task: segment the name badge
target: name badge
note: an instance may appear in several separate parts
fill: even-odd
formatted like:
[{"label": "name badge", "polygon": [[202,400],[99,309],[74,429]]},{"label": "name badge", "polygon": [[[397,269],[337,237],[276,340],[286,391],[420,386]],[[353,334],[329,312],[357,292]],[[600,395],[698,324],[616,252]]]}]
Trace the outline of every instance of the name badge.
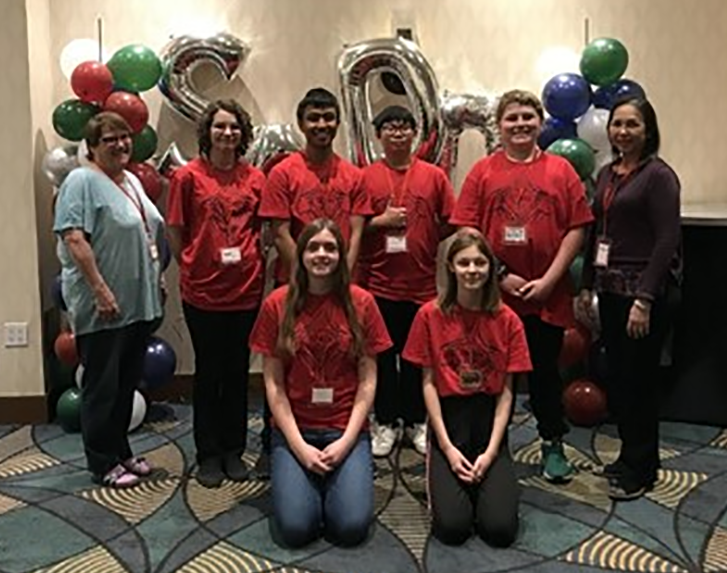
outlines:
[{"label": "name badge", "polygon": [[503,243],[513,245],[522,245],[527,243],[527,234],[525,226],[506,226],[504,229]]},{"label": "name badge", "polygon": [[311,404],[333,404],[333,388],[313,388],[312,391]]},{"label": "name badge", "polygon": [[238,264],[241,260],[241,251],[239,247],[234,247],[230,248],[224,248],[220,249],[221,258],[222,264],[227,265]]},{"label": "name badge", "polygon": [[386,253],[399,253],[407,251],[407,242],[406,235],[386,235]]},{"label": "name badge", "polygon": [[610,252],[610,241],[602,238],[598,240],[596,247],[594,266],[604,268],[608,267],[609,256]]},{"label": "name badge", "polygon": [[472,390],[476,389],[480,387],[482,383],[482,373],[478,370],[473,370],[460,373],[460,385],[462,389],[468,390]]},{"label": "name badge", "polygon": [[155,261],[159,259],[159,253],[157,245],[153,242],[149,243],[150,256],[153,261]]}]

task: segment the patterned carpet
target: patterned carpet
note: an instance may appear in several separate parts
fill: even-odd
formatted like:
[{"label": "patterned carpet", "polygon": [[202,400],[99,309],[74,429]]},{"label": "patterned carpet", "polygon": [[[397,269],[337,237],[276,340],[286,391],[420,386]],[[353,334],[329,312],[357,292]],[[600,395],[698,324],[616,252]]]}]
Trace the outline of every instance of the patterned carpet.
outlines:
[{"label": "patterned carpet", "polygon": [[[475,538],[459,549],[444,546],[428,536],[423,459],[405,445],[388,459],[377,462],[376,498],[377,522],[367,543],[358,549],[340,549],[321,541],[303,550],[284,550],[273,543],[269,529],[270,504],[267,482],[228,483],[218,490],[205,490],[193,479],[193,447],[188,406],[154,406],[155,419],[133,435],[134,448],[163,469],[138,488],[121,492],[102,489],[91,484],[84,468],[79,435],[67,434],[55,425],[0,427],[0,573],[191,573],[214,572],[432,573],[640,571],[661,572],[727,571],[727,432],[714,428],[672,423],[663,423],[663,467],[656,489],[638,502],[613,504],[606,495],[606,481],[589,473],[595,463],[612,460],[617,443],[611,426],[595,430],[575,429],[569,434],[569,451],[581,471],[571,485],[554,487],[537,478],[538,441],[531,416],[519,407],[510,436],[523,488],[520,537],[513,548],[495,551]],[[252,419],[251,450],[259,445],[260,418]]]}]

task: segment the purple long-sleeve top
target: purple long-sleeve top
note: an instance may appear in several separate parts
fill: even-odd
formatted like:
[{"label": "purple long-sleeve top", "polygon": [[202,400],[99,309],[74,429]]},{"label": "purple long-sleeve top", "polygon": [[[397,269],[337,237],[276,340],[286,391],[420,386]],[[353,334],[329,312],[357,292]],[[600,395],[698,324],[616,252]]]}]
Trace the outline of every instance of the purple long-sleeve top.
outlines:
[{"label": "purple long-sleeve top", "polygon": [[[631,173],[625,176],[616,174],[613,170],[613,164],[603,169],[597,179],[593,210],[596,222],[591,232],[583,270],[583,287],[651,300],[663,294],[671,272],[681,268],[680,251],[681,236],[680,217],[680,185],[677,175],[663,160],[655,157],[644,161]],[[594,259],[597,242],[603,236],[610,242],[608,268],[594,267]],[[604,200],[611,185],[615,192],[606,213],[604,209]]]}]

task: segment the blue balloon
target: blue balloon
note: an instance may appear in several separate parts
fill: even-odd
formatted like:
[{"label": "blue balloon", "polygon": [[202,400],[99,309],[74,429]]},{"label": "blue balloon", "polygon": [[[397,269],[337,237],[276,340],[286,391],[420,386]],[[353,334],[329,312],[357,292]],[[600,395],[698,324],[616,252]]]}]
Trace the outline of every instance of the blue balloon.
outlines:
[{"label": "blue balloon", "polygon": [[161,243],[161,270],[164,271],[168,268],[171,262],[172,255],[168,240],[164,237]]},{"label": "blue balloon", "polygon": [[593,96],[593,103],[595,107],[610,110],[616,101],[629,98],[646,98],[644,89],[635,81],[628,79],[620,79],[614,83],[600,88],[596,90]]},{"label": "blue balloon", "polygon": [[553,77],[546,84],[542,93],[542,100],[545,108],[551,116],[566,120],[572,120],[584,114],[590,106],[592,96],[590,84],[580,75],[572,73],[564,73]]},{"label": "blue balloon", "polygon": [[151,390],[161,387],[172,381],[176,368],[177,360],[175,352],[169,343],[159,337],[151,336],[148,342],[145,357],[142,377],[144,388]]},{"label": "blue balloon", "polygon": [[541,149],[546,149],[554,142],[559,139],[572,139],[577,138],[576,124],[572,121],[562,119],[554,117],[548,117],[543,124],[542,130],[538,140],[538,144]]},{"label": "blue balloon", "polygon": [[51,289],[52,298],[56,307],[62,311],[67,311],[67,306],[63,298],[62,291],[62,279],[59,273],[54,279]]}]

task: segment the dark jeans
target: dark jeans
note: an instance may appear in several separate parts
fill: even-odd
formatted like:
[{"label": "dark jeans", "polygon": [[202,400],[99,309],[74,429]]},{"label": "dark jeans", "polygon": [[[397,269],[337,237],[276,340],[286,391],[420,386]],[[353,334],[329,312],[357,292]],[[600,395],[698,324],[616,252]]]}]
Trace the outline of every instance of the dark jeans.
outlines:
[{"label": "dark jeans", "polygon": [[[374,506],[373,465],[369,435],[363,432],[342,463],[329,473],[322,476],[306,470],[291,451],[281,431],[275,430],[272,435],[271,493],[273,502],[273,517],[282,542],[287,546],[298,547],[308,544],[323,534],[332,542],[347,546],[357,545],[365,540],[373,520]],[[302,430],[302,436],[306,442],[321,450],[341,436],[341,430]]]},{"label": "dark jeans", "polygon": [[401,357],[412,324],[420,305],[410,301],[394,301],[377,297],[376,301],[390,336],[393,342],[393,347],[377,355],[377,385],[374,406],[376,421],[381,424],[394,424],[399,417],[406,425],[425,422],[426,412],[423,397],[421,369]]},{"label": "dark jeans", "polygon": [[530,315],[521,318],[524,324],[533,369],[528,376],[528,386],[532,410],[537,422],[537,426],[540,437],[545,440],[559,439],[567,433],[569,428],[564,419],[564,409],[562,399],[563,384],[559,369],[558,362],[563,342],[564,329],[544,322],[538,316]]},{"label": "dark jeans", "polygon": [[[469,538],[474,530],[485,541],[496,546],[508,546],[514,542],[518,529],[519,489],[508,447],[508,439],[506,432],[498,455],[480,483],[475,485],[464,484],[454,473],[436,439],[431,439],[428,463],[428,485],[432,515],[432,534],[446,544],[462,544]],[[443,418],[450,440],[470,462],[474,463],[478,455],[486,450],[491,435],[495,406],[493,397],[480,394],[466,397],[455,396],[440,399]]]},{"label": "dark jeans", "polygon": [[659,467],[659,408],[660,388],[659,371],[662,346],[670,324],[670,312],[664,300],[657,300],[651,307],[649,335],[640,339],[629,338],[626,329],[633,298],[607,293],[598,293],[600,319],[608,366],[607,389],[609,409],[616,421],[622,443],[619,459],[626,469],[626,476],[640,483],[654,481]]},{"label": "dark jeans", "polygon": [[81,335],[76,338],[81,361],[84,366],[81,412],[82,435],[89,470],[97,477],[101,477],[122,461],[132,457],[127,435],[133,408],[133,395],[142,377],[143,363],[148,339],[151,333],[151,322],[138,322],[127,326]]},{"label": "dark jeans", "polygon": [[193,413],[194,435],[198,461],[230,453],[241,454],[245,450],[247,439],[248,389],[250,352],[248,341],[258,310],[238,311],[208,311],[197,308],[187,303],[183,303],[183,309],[195,353],[195,373],[193,391]]}]

